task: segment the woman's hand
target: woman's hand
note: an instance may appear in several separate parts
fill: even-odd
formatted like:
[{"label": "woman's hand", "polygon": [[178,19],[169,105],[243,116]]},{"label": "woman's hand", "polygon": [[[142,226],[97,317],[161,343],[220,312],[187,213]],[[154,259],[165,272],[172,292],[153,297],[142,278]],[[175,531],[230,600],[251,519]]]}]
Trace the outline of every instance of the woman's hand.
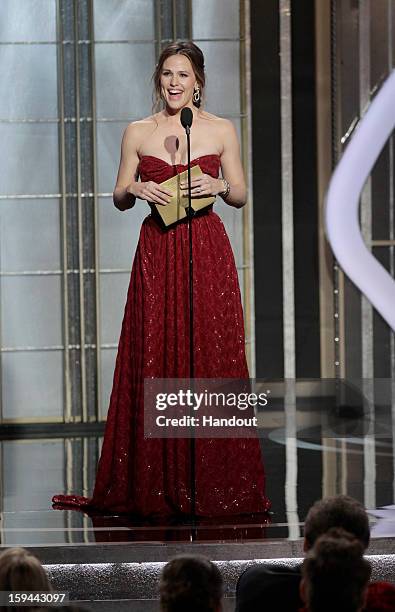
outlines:
[{"label": "woman's hand", "polygon": [[146,200],[147,202],[161,205],[165,205],[169,203],[172,195],[171,191],[158,184],[153,181],[146,182],[132,182],[127,188],[127,192],[142,200]]},{"label": "woman's hand", "polygon": [[[220,179],[214,178],[207,174],[203,174],[198,177],[194,178],[191,177],[191,197],[210,196],[214,196],[224,191],[224,182]],[[188,193],[188,181],[186,180],[182,182],[181,181],[180,186],[185,195],[189,194]]]}]

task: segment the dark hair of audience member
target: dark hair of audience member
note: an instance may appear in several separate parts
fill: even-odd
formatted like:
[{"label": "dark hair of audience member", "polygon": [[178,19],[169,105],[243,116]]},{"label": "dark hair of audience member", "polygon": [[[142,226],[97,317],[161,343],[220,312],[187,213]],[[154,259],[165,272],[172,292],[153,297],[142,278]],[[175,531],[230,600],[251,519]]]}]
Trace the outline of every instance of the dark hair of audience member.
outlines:
[{"label": "dark hair of audience member", "polygon": [[162,572],[159,586],[161,611],[166,612],[215,612],[221,609],[221,602],[223,594],[223,582],[221,574],[217,566],[204,556],[198,555],[180,555],[168,562]]},{"label": "dark hair of audience member", "polygon": [[305,601],[308,612],[356,612],[363,609],[366,592],[371,573],[370,563],[363,556],[364,548],[361,542],[343,529],[332,528],[325,534],[319,537],[312,548],[307,554],[302,566],[301,598]]},{"label": "dark hair of audience member", "polygon": [[[38,559],[28,551],[22,548],[9,548],[0,554],[0,591],[52,591],[52,587],[48,577],[43,567]],[[0,607],[0,612],[11,609],[15,612],[26,612],[33,610],[42,609],[37,604],[30,606],[24,606]]]},{"label": "dark hair of audience member", "polygon": [[360,541],[365,549],[369,546],[370,532],[368,517],[363,505],[351,497],[343,495],[338,496],[328,497],[318,501],[311,507],[306,517],[304,530],[305,542],[305,550],[309,550],[314,544],[318,537],[325,533],[333,527],[338,527],[343,529],[351,534]]}]

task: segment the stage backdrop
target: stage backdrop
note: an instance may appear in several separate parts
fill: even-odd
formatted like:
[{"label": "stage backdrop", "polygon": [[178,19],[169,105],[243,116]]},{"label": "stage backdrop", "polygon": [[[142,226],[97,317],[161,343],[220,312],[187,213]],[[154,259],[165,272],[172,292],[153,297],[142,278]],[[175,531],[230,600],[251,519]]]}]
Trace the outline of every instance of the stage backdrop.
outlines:
[{"label": "stage backdrop", "polygon": [[[395,55],[395,0],[334,0],[327,2],[308,0],[251,0],[252,129],[253,159],[257,375],[264,377],[311,378],[325,377],[348,378],[395,378],[395,351],[394,336],[383,320],[337,266],[325,239],[322,218],[324,197],[331,173],[376,90],[394,67]],[[360,220],[365,240],[372,252],[393,276],[395,268],[394,142],[391,138],[379,159],[362,195]]]},{"label": "stage backdrop", "polygon": [[[1,386],[1,422],[85,422],[105,419],[130,271],[142,219],[150,212],[146,202],[139,201],[132,211],[121,213],[113,207],[112,195],[118,167],[122,133],[129,122],[151,114],[152,75],[161,48],[174,39],[193,39],[205,53],[207,76],[207,110],[233,120],[239,134],[247,177],[249,157],[248,4],[238,0],[79,0],[2,0],[0,7],[0,62],[3,74],[0,101],[0,192]],[[239,211],[218,201],[216,208],[225,223],[233,245],[245,309],[248,354],[252,373],[254,369],[253,285],[252,280],[252,206]]]},{"label": "stage backdrop", "polygon": [[[256,375],[268,378],[297,378],[295,389],[301,408],[308,399],[319,408],[320,387],[316,379],[334,378],[339,392],[325,404],[328,416],[341,415],[344,408],[364,415],[367,435],[360,438],[364,460],[362,471],[353,454],[353,440],[321,437],[325,450],[321,466],[316,465],[315,481],[322,482],[322,494],[347,493],[365,501],[367,508],[386,503],[383,478],[392,476],[395,490],[395,467],[371,434],[381,430],[383,419],[395,423],[395,336],[384,321],[337,266],[326,241],[322,222],[324,198],[332,171],[377,89],[395,65],[395,0],[251,0],[252,134],[253,155],[255,292],[256,300]],[[393,277],[395,272],[394,138],[383,150],[361,197],[360,220],[366,244]],[[284,449],[285,474],[278,474],[289,494],[286,500],[271,489],[274,507],[281,508],[284,503],[291,514],[297,507],[297,484],[304,476],[310,458],[307,452],[293,444],[297,431],[294,395],[285,407],[287,443]],[[386,380],[390,393],[386,401],[381,401],[377,379]],[[363,382],[363,393],[350,393],[346,383]],[[304,498],[299,510],[303,513],[315,499]],[[266,426],[270,426],[270,415],[265,413]],[[271,440],[265,438],[265,448],[270,448]]]},{"label": "stage backdrop", "polygon": [[[83,0],[77,3],[66,0],[3,0],[0,4],[0,59],[3,72],[0,112],[1,157],[0,217],[1,419],[6,421],[93,421],[105,418],[127,285],[141,221],[149,209],[140,201],[132,212],[119,213],[110,201],[118,164],[121,134],[128,122],[150,113],[151,75],[161,47],[174,38],[193,38],[206,54],[208,110],[230,118],[239,130],[247,176],[251,186],[249,205],[240,212],[218,203],[234,247],[244,302],[250,371],[264,377],[313,378],[394,377],[395,343],[387,326],[333,262],[322,228],[323,197],[332,170],[375,89],[394,66],[395,0],[334,0],[326,3],[310,0],[239,0],[140,0]],[[362,197],[361,220],[365,237],[377,257],[394,274],[394,149],[391,141],[382,154]],[[254,261],[255,284],[250,278]]]}]

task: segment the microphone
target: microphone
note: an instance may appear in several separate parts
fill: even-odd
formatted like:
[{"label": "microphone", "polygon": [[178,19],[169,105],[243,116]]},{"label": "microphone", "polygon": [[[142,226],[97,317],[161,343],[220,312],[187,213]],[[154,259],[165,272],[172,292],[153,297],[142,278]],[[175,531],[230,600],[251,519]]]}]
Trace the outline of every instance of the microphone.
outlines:
[{"label": "microphone", "polygon": [[[188,163],[187,165],[188,187],[188,202],[187,215],[190,220],[194,214],[191,201],[191,189],[190,154],[190,128],[192,124],[193,120],[193,115],[192,110],[188,107],[184,107],[181,111],[180,117],[181,125],[185,128],[186,132],[187,146],[187,159]],[[190,238],[191,241],[191,235]]]},{"label": "microphone", "polygon": [[[180,121],[186,132],[187,148],[187,157],[188,165],[187,169],[188,183],[188,206],[187,210],[188,226],[189,256],[189,371],[189,376],[192,381],[192,387],[193,389],[194,367],[194,329],[193,302],[194,304],[193,289],[194,285],[193,280],[193,250],[192,219],[194,215],[194,211],[191,204],[191,179],[190,156],[190,130],[193,120],[193,115],[192,111],[189,107],[185,107],[181,110]],[[191,436],[190,439],[190,476],[191,504],[192,524],[195,524],[196,506],[196,495],[195,488],[196,484],[195,435],[193,425],[190,429]]]},{"label": "microphone", "polygon": [[192,111],[189,107],[185,107],[181,110],[181,114],[180,118],[182,126],[186,129],[186,130],[189,135],[189,130],[192,124],[193,120],[193,115]]}]

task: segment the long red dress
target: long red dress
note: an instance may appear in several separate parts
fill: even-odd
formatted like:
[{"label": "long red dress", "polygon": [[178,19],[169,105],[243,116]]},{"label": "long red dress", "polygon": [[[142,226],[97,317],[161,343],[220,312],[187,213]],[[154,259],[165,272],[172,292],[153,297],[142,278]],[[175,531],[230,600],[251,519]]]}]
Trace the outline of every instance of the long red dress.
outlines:
[{"label": "long red dress", "polygon": [[[144,219],[134,260],[125,309],[102,451],[92,498],[57,495],[52,500],[58,506],[131,514],[142,517],[187,515],[190,511],[190,440],[181,438],[163,439],[144,438],[144,421],[143,404],[144,378],[187,378],[189,374],[189,252],[188,223],[181,222],[167,229],[162,228],[153,213]],[[243,315],[237,274],[232,249],[222,221],[211,207],[193,219],[194,285],[194,365],[196,378],[249,378],[245,354]],[[271,504],[264,495],[265,478],[258,438],[201,439],[196,438],[195,473],[196,479],[195,508],[197,516],[206,517],[240,515],[267,511]],[[161,159],[148,155],[141,158],[139,169],[141,180],[159,183],[186,169],[183,165],[171,165]],[[203,172],[218,178],[220,163],[219,155],[209,154],[193,160],[190,165],[199,164]]]}]

